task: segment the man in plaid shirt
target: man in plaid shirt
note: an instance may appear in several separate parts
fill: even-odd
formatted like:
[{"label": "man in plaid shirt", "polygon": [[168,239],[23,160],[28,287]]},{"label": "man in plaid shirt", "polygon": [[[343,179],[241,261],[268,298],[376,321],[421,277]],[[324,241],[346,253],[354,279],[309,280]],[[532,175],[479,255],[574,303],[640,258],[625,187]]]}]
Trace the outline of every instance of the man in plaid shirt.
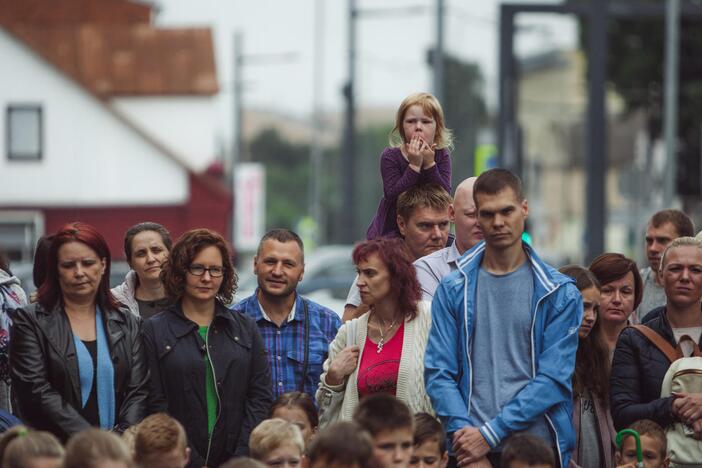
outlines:
[{"label": "man in plaid shirt", "polygon": [[258,287],[255,293],[234,306],[233,310],[247,314],[257,322],[268,354],[274,398],[291,391],[301,391],[314,396],[330,342],[334,339],[341,324],[339,316],[335,312],[297,294],[296,289],[304,274],[304,253],[302,239],[295,233],[286,229],[273,229],[263,236],[254,259],[254,272],[258,280]]}]

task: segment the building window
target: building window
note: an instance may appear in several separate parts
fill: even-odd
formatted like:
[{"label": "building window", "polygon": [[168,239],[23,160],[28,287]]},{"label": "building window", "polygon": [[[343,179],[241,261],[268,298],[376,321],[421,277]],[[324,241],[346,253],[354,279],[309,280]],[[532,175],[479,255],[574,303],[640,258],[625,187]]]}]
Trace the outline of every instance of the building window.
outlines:
[{"label": "building window", "polygon": [[7,157],[11,160],[41,160],[43,150],[42,127],[42,110],[41,106],[35,105],[12,105],[7,107],[7,117],[6,122],[7,130],[6,134],[7,138]]},{"label": "building window", "polygon": [[0,246],[11,262],[28,263],[32,261],[34,249],[40,236],[44,234],[45,224],[45,220],[42,212],[31,210],[0,210]]}]

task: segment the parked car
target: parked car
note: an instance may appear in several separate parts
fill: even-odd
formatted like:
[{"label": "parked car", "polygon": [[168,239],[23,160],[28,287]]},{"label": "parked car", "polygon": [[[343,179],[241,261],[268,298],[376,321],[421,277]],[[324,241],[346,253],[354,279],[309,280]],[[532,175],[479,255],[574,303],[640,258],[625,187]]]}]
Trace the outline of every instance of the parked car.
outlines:
[{"label": "parked car", "polygon": [[[353,245],[329,245],[318,248],[305,256],[305,272],[303,280],[298,286],[298,292],[311,300],[327,307],[342,316],[346,297],[356,275],[356,270],[351,258]],[[234,303],[238,302],[254,293],[257,287],[257,279],[251,272],[252,266],[241,268],[239,286],[235,298]]]}]

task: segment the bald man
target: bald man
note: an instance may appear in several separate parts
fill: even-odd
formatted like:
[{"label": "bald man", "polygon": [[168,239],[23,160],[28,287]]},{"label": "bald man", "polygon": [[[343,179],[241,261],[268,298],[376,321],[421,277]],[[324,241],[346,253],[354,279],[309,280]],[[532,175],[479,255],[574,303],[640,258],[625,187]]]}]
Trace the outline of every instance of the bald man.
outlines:
[{"label": "bald man", "polygon": [[457,269],[456,261],[466,252],[483,239],[482,233],[477,222],[477,215],[473,197],[473,186],[477,178],[470,177],[459,184],[456,189],[453,203],[448,210],[451,220],[455,225],[455,241],[452,245],[422,257],[414,262],[418,277],[422,290],[423,300],[432,300],[435,291],[442,278],[449,273]]}]

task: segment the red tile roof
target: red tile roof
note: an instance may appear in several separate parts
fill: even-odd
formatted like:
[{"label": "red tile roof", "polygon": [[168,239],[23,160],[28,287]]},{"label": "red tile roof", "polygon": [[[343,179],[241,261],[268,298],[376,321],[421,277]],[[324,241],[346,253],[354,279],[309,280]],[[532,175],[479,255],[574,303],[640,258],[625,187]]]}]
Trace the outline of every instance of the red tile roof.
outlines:
[{"label": "red tile roof", "polygon": [[122,24],[151,23],[152,7],[144,2],[135,2],[127,0],[0,0],[0,22],[4,24],[17,23],[29,23],[37,25],[67,25],[81,23]]},{"label": "red tile roof", "polygon": [[[212,95],[218,91],[212,34],[210,28],[186,28],[168,29],[153,27],[148,21],[151,11],[150,7],[122,0],[0,0],[0,24],[51,63],[94,93],[102,97],[133,95]],[[38,13],[39,5],[46,6],[45,11]],[[25,2],[33,7],[21,7]]]}]

